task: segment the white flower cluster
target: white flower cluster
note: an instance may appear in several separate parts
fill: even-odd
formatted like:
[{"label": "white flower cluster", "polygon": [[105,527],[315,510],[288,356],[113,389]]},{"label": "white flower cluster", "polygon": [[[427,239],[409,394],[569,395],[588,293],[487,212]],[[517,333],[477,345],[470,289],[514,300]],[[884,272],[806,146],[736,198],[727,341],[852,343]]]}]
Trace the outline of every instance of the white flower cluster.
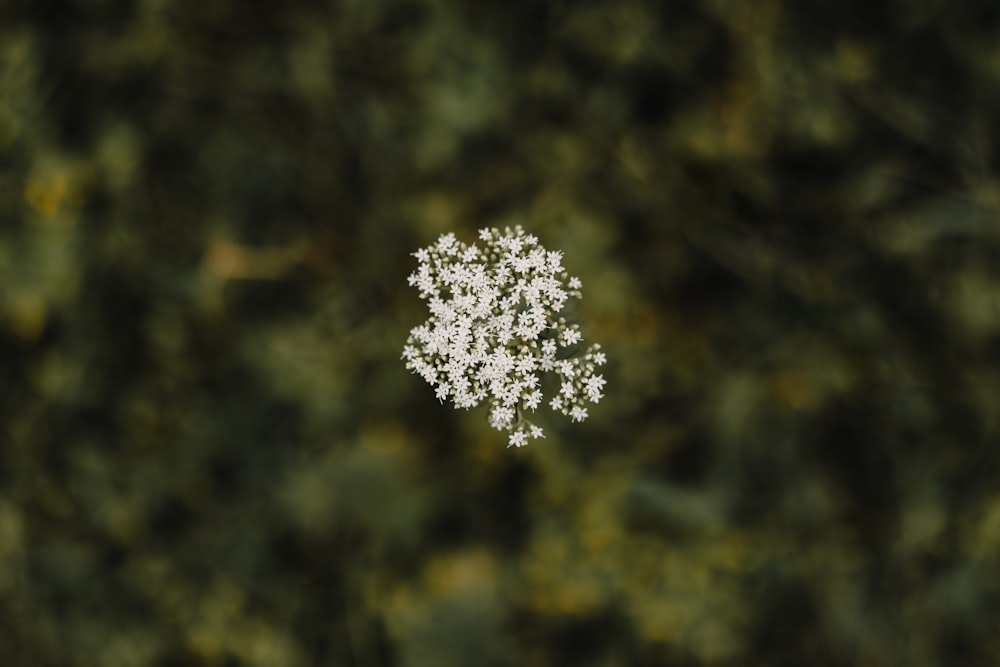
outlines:
[{"label": "white flower cluster", "polygon": [[431,315],[425,324],[413,328],[401,355],[407,367],[435,387],[439,401],[452,400],[457,408],[470,408],[488,400],[490,425],[509,432],[509,446],[524,446],[530,438],[543,437],[542,429],[524,418],[524,410],[535,410],[543,401],[540,374],[550,372],[559,378],[559,391],[547,404],[578,422],[588,417],[585,401],[596,403],[603,397],[604,377],[594,371],[607,360],[597,343],[580,352],[582,338],[578,326],[556,317],[570,297],[580,298],[581,280],[564,272],[561,251],[547,251],[518,225],[512,230],[482,229],[479,234],[485,248],[459,242],[451,232],[440,237],[436,244],[413,253],[419,261],[418,269],[408,277],[409,284],[418,288],[421,298],[427,300]]}]

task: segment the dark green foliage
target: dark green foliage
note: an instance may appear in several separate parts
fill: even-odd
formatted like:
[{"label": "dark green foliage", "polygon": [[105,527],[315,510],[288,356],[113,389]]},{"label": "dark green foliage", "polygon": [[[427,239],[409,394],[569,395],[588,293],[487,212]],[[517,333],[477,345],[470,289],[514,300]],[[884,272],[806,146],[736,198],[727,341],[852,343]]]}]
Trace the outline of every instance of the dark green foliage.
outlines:
[{"label": "dark green foliage", "polygon": [[[997,663],[1000,602],[1000,191],[997,187],[1000,14],[992,2],[945,3],[585,2],[336,1],[323,3],[0,2],[0,653],[3,666],[608,665],[991,665]],[[539,237],[584,284],[574,319],[608,354],[606,397],[583,425],[536,414],[548,437],[516,451],[487,426],[485,410],[454,411],[399,361],[407,331],[427,316],[405,279],[417,262],[408,254],[449,230],[470,242],[479,227],[519,224]]]}]

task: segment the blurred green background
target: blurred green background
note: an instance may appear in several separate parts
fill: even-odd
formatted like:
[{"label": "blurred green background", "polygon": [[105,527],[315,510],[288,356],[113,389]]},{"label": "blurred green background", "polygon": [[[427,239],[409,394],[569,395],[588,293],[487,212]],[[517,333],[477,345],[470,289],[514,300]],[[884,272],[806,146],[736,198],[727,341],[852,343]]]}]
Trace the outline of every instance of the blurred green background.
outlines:
[{"label": "blurred green background", "polygon": [[[491,666],[1000,665],[1000,126],[1000,5],[990,0],[812,3],[789,0],[587,1],[332,0],[326,3],[140,0],[0,1],[0,666]],[[582,425],[540,410],[547,437],[517,451],[487,425],[485,410],[453,411],[399,361],[406,333],[427,315],[405,276],[417,265],[410,253],[449,230],[470,242],[481,227],[517,224],[558,250],[585,293],[572,315],[608,353],[606,397]]]}]

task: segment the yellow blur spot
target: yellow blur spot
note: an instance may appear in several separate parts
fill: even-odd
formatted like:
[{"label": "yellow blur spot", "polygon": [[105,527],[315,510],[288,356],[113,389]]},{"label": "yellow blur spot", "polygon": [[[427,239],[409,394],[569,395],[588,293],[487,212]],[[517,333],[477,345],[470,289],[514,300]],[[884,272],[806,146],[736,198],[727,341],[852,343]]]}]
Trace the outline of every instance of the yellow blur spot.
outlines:
[{"label": "yellow blur spot", "polygon": [[874,65],[874,52],[872,48],[851,40],[841,40],[836,44],[835,57],[835,67],[842,78],[848,81],[857,82],[869,79],[873,73]]},{"label": "yellow blur spot", "polygon": [[783,406],[797,411],[804,410],[810,410],[816,407],[819,402],[819,398],[810,380],[801,370],[794,368],[786,368],[777,373],[772,379],[772,390],[778,402]]},{"label": "yellow blur spot", "polygon": [[474,591],[492,590],[496,586],[499,574],[497,564],[493,557],[486,550],[477,550],[471,552],[437,558],[428,567],[426,576],[430,591],[440,594],[451,594]]},{"label": "yellow blur spot", "polygon": [[34,296],[24,296],[15,300],[10,306],[8,312],[8,326],[15,335],[22,340],[31,342],[37,340],[44,329],[47,315],[45,304],[41,298]]},{"label": "yellow blur spot", "polygon": [[30,178],[25,188],[25,200],[32,209],[46,217],[52,218],[59,210],[67,194],[67,180],[62,171],[42,176],[34,176]]}]

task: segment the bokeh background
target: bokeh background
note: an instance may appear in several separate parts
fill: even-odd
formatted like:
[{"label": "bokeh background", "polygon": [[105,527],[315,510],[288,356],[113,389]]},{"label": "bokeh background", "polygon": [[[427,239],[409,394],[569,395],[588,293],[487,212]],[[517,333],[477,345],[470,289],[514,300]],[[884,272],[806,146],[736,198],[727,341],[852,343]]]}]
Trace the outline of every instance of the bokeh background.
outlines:
[{"label": "bokeh background", "polygon": [[[587,1],[331,0],[327,2],[0,0],[0,664],[7,666],[491,666],[1000,665],[1000,126],[1000,5],[990,0],[811,3],[788,0]],[[487,425],[485,410],[455,411],[399,361],[403,341],[427,313],[405,278],[416,264],[410,253],[450,231],[471,242],[480,227],[519,224],[538,236],[584,283],[572,315],[609,355],[607,396],[582,425],[540,410],[547,437],[517,451]]]}]

